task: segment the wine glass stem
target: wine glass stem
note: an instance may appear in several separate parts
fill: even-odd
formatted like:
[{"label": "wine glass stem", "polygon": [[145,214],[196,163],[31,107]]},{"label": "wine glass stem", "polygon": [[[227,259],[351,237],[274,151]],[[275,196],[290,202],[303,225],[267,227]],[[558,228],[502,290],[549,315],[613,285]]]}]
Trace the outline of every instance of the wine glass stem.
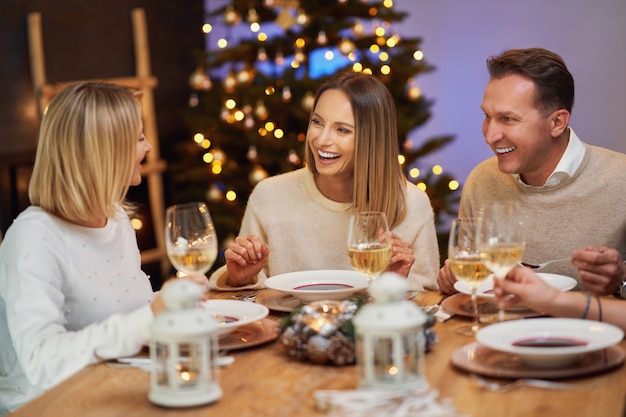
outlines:
[{"label": "wine glass stem", "polygon": [[[498,320],[501,322],[505,321],[505,313],[504,302],[502,299],[498,304]],[[496,276],[495,279],[498,280],[504,280],[506,275],[501,277],[500,276]]]},{"label": "wine glass stem", "polygon": [[472,327],[472,331],[475,335],[478,332],[480,324],[479,323],[478,309],[477,300],[477,291],[476,287],[472,287],[471,290],[471,299],[473,307],[473,313],[474,318]]}]

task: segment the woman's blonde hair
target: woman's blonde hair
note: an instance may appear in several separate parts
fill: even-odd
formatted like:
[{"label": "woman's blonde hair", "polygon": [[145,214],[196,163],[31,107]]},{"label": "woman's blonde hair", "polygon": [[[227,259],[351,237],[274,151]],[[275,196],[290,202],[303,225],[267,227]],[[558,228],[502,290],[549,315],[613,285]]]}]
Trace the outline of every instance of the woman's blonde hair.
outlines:
[{"label": "woman's blonde hair", "polygon": [[[381,81],[375,77],[367,74],[349,70],[336,75],[323,84],[316,93],[313,109],[315,108],[320,97],[325,91],[333,89],[342,91],[350,100],[355,122],[355,150],[353,202],[355,211],[385,211],[391,229],[406,217],[406,179],[398,160],[399,151],[396,120],[396,110],[394,101],[389,91]],[[315,174],[317,173],[312,149],[306,144],[305,158],[308,168]]]},{"label": "woman's blonde hair", "polygon": [[123,204],[133,175],[136,145],[142,124],[140,94],[128,88],[112,84],[96,82],[88,82],[70,85],[61,91],[50,103],[42,120],[34,167],[29,186],[29,196],[31,204],[58,215],[72,222],[83,222],[92,220],[96,217],[114,217],[117,204]]}]

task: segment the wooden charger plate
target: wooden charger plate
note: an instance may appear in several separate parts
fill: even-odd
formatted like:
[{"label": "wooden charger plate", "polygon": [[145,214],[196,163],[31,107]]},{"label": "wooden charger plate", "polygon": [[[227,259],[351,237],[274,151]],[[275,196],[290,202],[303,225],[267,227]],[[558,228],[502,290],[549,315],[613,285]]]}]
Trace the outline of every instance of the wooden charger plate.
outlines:
[{"label": "wooden charger plate", "polygon": [[560,368],[537,368],[526,365],[518,355],[491,349],[474,342],[463,346],[454,352],[451,357],[452,364],[460,369],[485,376],[500,378],[529,378],[558,379],[583,376],[610,370],[622,364],[625,358],[625,352],[620,346],[614,346],[596,351],[585,353],[573,364]]}]

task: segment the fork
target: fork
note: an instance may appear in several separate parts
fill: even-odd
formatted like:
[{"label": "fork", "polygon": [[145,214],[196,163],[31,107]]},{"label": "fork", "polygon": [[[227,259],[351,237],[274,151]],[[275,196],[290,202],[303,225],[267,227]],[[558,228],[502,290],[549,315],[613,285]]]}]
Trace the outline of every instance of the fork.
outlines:
[{"label": "fork", "polygon": [[571,259],[572,258],[568,257],[566,258],[562,258],[546,261],[538,264],[522,261],[520,263],[522,266],[533,269],[541,269],[545,267],[550,264],[557,262],[567,261]]},{"label": "fork", "polygon": [[261,293],[263,291],[261,290],[253,290],[252,292],[246,291],[248,292],[243,292],[239,294],[236,294],[232,296],[235,299],[248,302],[254,302],[257,295]]},{"label": "fork", "polygon": [[525,378],[517,379],[511,382],[499,382],[487,380],[477,375],[472,374],[472,378],[482,387],[491,391],[502,392],[507,392],[519,387],[525,386],[537,388],[542,388],[556,390],[576,391],[589,390],[594,388],[596,384],[581,384],[558,382],[548,380]]}]

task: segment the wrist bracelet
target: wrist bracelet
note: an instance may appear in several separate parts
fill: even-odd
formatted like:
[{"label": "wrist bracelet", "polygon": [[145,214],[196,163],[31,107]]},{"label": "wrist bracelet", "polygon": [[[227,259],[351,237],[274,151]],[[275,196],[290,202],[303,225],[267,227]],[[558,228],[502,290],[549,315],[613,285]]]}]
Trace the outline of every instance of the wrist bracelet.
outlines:
[{"label": "wrist bracelet", "polygon": [[599,295],[595,295],[598,307],[598,321],[601,322],[603,321],[602,305],[601,302],[600,297]]},{"label": "wrist bracelet", "polygon": [[589,311],[591,296],[590,292],[586,292],[586,306],[583,313],[581,318],[584,319],[586,319]]}]

